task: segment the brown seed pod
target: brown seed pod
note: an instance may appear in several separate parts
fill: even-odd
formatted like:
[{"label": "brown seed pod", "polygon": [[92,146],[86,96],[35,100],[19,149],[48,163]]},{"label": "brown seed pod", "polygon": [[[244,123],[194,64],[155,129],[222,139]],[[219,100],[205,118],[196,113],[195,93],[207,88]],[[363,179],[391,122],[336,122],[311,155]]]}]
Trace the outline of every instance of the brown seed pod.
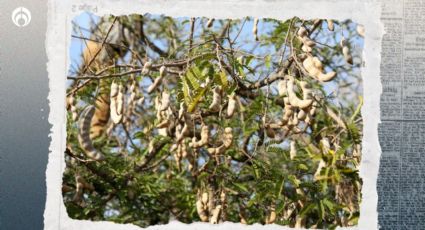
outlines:
[{"label": "brown seed pod", "polygon": [[211,110],[213,112],[218,112],[220,110],[221,104],[221,91],[220,87],[215,87],[213,91],[213,100],[210,106],[209,105],[209,110]]},{"label": "brown seed pod", "polygon": [[80,202],[82,199],[83,192],[84,186],[82,179],[82,177],[78,175],[75,177],[76,187],[75,194],[73,198],[73,201],[76,202]]},{"label": "brown seed pod", "polygon": [[219,221],[219,217],[221,212],[222,206],[220,205],[218,205],[213,209],[212,214],[210,221],[211,224],[217,224]]},{"label": "brown seed pod", "polygon": [[298,98],[295,92],[294,88],[295,84],[293,78],[287,82],[288,99],[290,104],[295,107],[302,109],[309,107],[312,104],[313,100],[304,98],[302,99]]},{"label": "brown seed pod", "polygon": [[270,206],[270,212],[268,216],[266,218],[266,224],[273,224],[275,222],[276,218],[276,213],[275,206],[274,204]]},{"label": "brown seed pod", "polygon": [[288,97],[284,97],[284,105],[285,103],[284,114],[282,120],[282,124],[285,125],[286,125],[291,118],[294,112],[295,108],[289,103],[289,99]]},{"label": "brown seed pod", "polygon": [[308,32],[305,27],[300,27],[297,33],[298,36],[301,37],[307,36]]},{"label": "brown seed pod", "polygon": [[227,117],[232,117],[235,111],[236,107],[236,102],[237,102],[235,98],[235,96],[236,95],[232,94],[228,96],[229,100],[228,102],[227,113]]},{"label": "brown seed pod", "polygon": [[254,20],[252,34],[253,32],[254,37],[256,41],[259,41],[258,32],[258,26],[259,20],[260,19],[256,18]]},{"label": "brown seed pod", "polygon": [[303,62],[304,67],[311,76],[322,82],[326,82],[330,81],[334,79],[336,75],[336,72],[332,71],[328,73],[324,73],[323,70],[323,66],[320,60],[316,57],[308,56]]},{"label": "brown seed pod", "polygon": [[329,19],[327,19],[327,26],[329,31],[334,31],[334,24],[333,20]]},{"label": "brown seed pod", "polygon": [[76,95],[72,94],[68,97],[68,105],[71,111],[72,117],[73,120],[76,121],[78,117],[78,114],[76,104],[75,96]]},{"label": "brown seed pod", "polygon": [[163,111],[167,109],[170,105],[170,95],[168,91],[164,90],[162,93],[161,102],[160,111]]},{"label": "brown seed pod", "polygon": [[321,170],[325,167],[326,167],[326,162],[321,159],[318,165],[318,169],[317,167],[315,174],[314,172],[314,180],[316,180],[320,179]]},{"label": "brown seed pod", "polygon": [[230,127],[226,127],[224,131],[224,136],[223,145],[227,148],[229,148],[231,145],[233,141],[233,139],[232,128]]},{"label": "brown seed pod", "polygon": [[115,125],[121,122],[123,115],[123,107],[124,99],[122,90],[122,86],[114,82],[113,81],[111,85],[110,98],[110,113],[111,119]]},{"label": "brown seed pod", "polygon": [[266,134],[269,138],[275,138],[276,134],[274,130],[268,125],[267,124],[265,128]]},{"label": "brown seed pod", "polygon": [[178,119],[180,120],[182,119],[185,112],[186,111],[185,104],[186,103],[182,102],[181,101],[179,110],[178,115]]},{"label": "brown seed pod", "polygon": [[209,129],[207,125],[202,125],[201,130],[201,139],[198,141],[196,141],[196,137],[193,137],[191,143],[189,143],[189,147],[198,148],[203,146],[207,144],[208,144],[209,136]]},{"label": "brown seed pod", "polygon": [[90,137],[90,126],[92,118],[95,112],[95,107],[91,105],[87,107],[86,107],[80,115],[80,118],[78,122],[78,139],[80,146],[88,157],[94,160],[103,160],[106,158],[96,149],[95,149],[92,143],[92,139]]},{"label": "brown seed pod", "polygon": [[287,81],[285,80],[280,80],[278,84],[278,90],[279,96],[287,96]]},{"label": "brown seed pod", "polygon": [[202,222],[208,222],[208,218],[209,219],[207,211],[205,210],[201,200],[199,198],[196,203],[197,212]]},{"label": "brown seed pod", "polygon": [[212,18],[208,20],[207,24],[207,28],[211,28],[212,27],[215,20],[216,19]]},{"label": "brown seed pod", "polygon": [[347,42],[344,37],[343,37],[340,42],[340,44],[342,48],[343,55],[346,62],[351,65],[353,64],[353,59],[348,46]]},{"label": "brown seed pod", "polygon": [[147,60],[144,65],[141,72],[142,75],[146,75],[149,74],[150,71],[152,66],[152,62],[148,61]]},{"label": "brown seed pod", "polygon": [[358,34],[362,37],[365,37],[365,29],[363,25],[357,25],[356,30]]},{"label": "brown seed pod", "polygon": [[297,155],[296,142],[293,140],[291,140],[290,145],[290,159],[293,160],[296,156]]},{"label": "brown seed pod", "polygon": [[156,78],[153,83],[149,86],[147,90],[148,94],[151,94],[161,83],[164,77],[166,68],[165,66],[161,66],[159,72],[159,77]]},{"label": "brown seed pod", "polygon": [[299,112],[298,110],[297,117],[299,120],[304,120],[307,116],[307,112],[304,111],[306,110],[300,110]]}]

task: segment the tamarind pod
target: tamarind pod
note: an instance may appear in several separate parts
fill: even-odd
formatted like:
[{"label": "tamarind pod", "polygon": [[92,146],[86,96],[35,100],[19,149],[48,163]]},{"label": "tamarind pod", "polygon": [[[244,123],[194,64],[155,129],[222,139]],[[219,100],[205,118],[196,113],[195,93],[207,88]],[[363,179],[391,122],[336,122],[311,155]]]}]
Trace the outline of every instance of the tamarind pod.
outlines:
[{"label": "tamarind pod", "polygon": [[94,160],[104,160],[104,156],[97,150],[94,147],[92,143],[92,139],[90,139],[90,127],[91,121],[95,111],[95,107],[91,105],[87,107],[86,107],[81,114],[78,123],[78,139],[80,147],[84,150],[85,154],[90,158]]},{"label": "tamarind pod", "polygon": [[323,70],[323,65],[319,58],[317,57],[313,57],[313,60],[312,58],[314,66],[321,71]]},{"label": "tamarind pod", "polygon": [[334,24],[333,20],[329,19],[327,19],[327,26],[329,31],[334,31]]},{"label": "tamarind pod", "polygon": [[84,181],[83,185],[85,189],[89,190],[90,191],[94,191],[95,189],[93,185],[85,181]]},{"label": "tamarind pod", "polygon": [[228,148],[232,145],[233,139],[232,128],[230,127],[226,127],[224,133],[224,137],[223,144],[226,150]]},{"label": "tamarind pod", "polygon": [[304,110],[300,110],[297,114],[297,118],[300,120],[304,120],[306,118],[307,114]]},{"label": "tamarind pod", "polygon": [[117,114],[122,115],[123,113],[124,96],[123,89],[122,85],[119,85],[118,96],[117,94],[116,101],[117,104],[116,105],[117,111],[116,109]]},{"label": "tamarind pod", "polygon": [[312,48],[312,47],[305,45],[304,45],[301,47],[303,52],[310,53],[311,53],[313,49]]},{"label": "tamarind pod", "polygon": [[78,116],[77,108],[75,106],[71,106],[72,119],[75,121],[77,120]]},{"label": "tamarind pod", "polygon": [[323,73],[319,73],[319,75],[317,77],[318,80],[322,82],[327,82],[333,80],[336,76],[336,72],[332,71],[330,72],[325,74]]},{"label": "tamarind pod", "polygon": [[236,107],[236,102],[237,102],[235,98],[235,95],[233,94],[228,96],[229,98],[227,110],[227,117],[232,117],[235,111]]},{"label": "tamarind pod", "polygon": [[275,222],[276,218],[276,213],[274,205],[271,208],[271,210],[269,215],[266,219],[266,224],[273,224]]},{"label": "tamarind pod", "polygon": [[290,145],[290,159],[292,160],[296,157],[297,153],[296,146],[296,142],[293,140],[291,140]]},{"label": "tamarind pod", "polygon": [[356,30],[358,34],[362,37],[365,37],[365,30],[364,26],[360,25],[357,25]]},{"label": "tamarind pod", "polygon": [[216,19],[212,18],[208,20],[207,24],[207,28],[208,28],[212,27],[215,20]]},{"label": "tamarind pod", "polygon": [[158,131],[158,135],[166,137],[168,136],[167,128],[159,128]]},{"label": "tamarind pod", "polygon": [[270,138],[275,138],[275,133],[273,129],[269,126],[268,125],[265,129],[266,131],[266,135]]},{"label": "tamarind pod", "polygon": [[310,123],[311,125],[311,122],[313,119],[312,115],[309,113],[307,113],[306,118],[305,116],[304,122],[309,125]]},{"label": "tamarind pod", "polygon": [[74,202],[80,202],[82,198],[84,186],[81,180],[82,178],[82,177],[78,175],[75,177],[76,183],[76,188],[75,192],[76,191],[74,196],[73,199]]},{"label": "tamarind pod", "polygon": [[180,121],[183,117],[185,110],[185,106],[184,102],[181,102],[180,104],[180,108],[178,114],[178,118]]},{"label": "tamarind pod", "polygon": [[170,148],[170,152],[174,152],[178,147],[178,145],[174,143]]},{"label": "tamarind pod", "polygon": [[307,31],[305,27],[300,27],[297,33],[297,34],[299,37],[303,37],[307,35],[308,32]]},{"label": "tamarind pod", "polygon": [[210,221],[211,224],[217,224],[219,220],[219,216],[221,212],[222,207],[221,205],[217,205],[213,211],[212,214]]},{"label": "tamarind pod", "polygon": [[202,222],[208,222],[208,215],[206,211],[203,206],[202,202],[199,198],[196,202],[196,204],[197,212]]},{"label": "tamarind pod", "polygon": [[320,143],[322,148],[322,152],[326,154],[328,154],[330,150],[330,143],[328,138],[325,137],[321,139]]},{"label": "tamarind pod", "polygon": [[336,72],[332,71],[326,74],[322,72],[323,67],[321,61],[316,57],[308,57],[303,61],[303,65],[304,67],[310,75],[314,77],[318,80],[322,82],[325,82],[333,80],[333,79],[336,75]]},{"label": "tamarind pod", "polygon": [[148,153],[151,154],[153,152],[155,145],[154,139],[153,139],[149,141],[148,146]]},{"label": "tamarind pod", "polygon": [[110,97],[114,97],[117,96],[119,88],[118,84],[113,81],[111,84]]},{"label": "tamarind pod", "polygon": [[293,115],[292,122],[291,123],[296,126],[297,125],[299,124],[299,120],[297,114],[298,113],[294,113]]},{"label": "tamarind pod", "polygon": [[61,191],[63,192],[61,193],[67,193],[73,191],[73,188],[70,186],[63,184],[62,187]]},{"label": "tamarind pod", "polygon": [[161,102],[160,111],[164,111],[165,110],[169,107],[170,103],[170,95],[167,91],[163,91],[162,94],[162,98]]},{"label": "tamarind pod", "polygon": [[181,156],[182,158],[186,158],[188,154],[187,150],[186,145],[187,144],[183,143],[181,145]]},{"label": "tamarind pod", "polygon": [[213,91],[213,100],[210,106],[209,105],[209,110],[211,110],[213,112],[218,112],[220,109],[221,102],[221,98],[220,91],[221,91],[219,87],[215,87]]},{"label": "tamarind pod", "polygon": [[144,65],[141,72],[142,75],[147,75],[149,73],[152,66],[152,62],[148,61],[144,63]]},{"label": "tamarind pod", "polygon": [[302,37],[302,41],[304,45],[311,47],[314,47],[316,45],[315,41],[314,41],[308,37],[307,36],[303,36],[305,37]]},{"label": "tamarind pod", "polygon": [[314,62],[314,58],[313,58],[310,56],[308,56],[303,62],[303,66],[311,76],[316,77],[321,71],[321,70],[317,68]]},{"label": "tamarind pod", "polygon": [[259,41],[259,38],[257,32],[258,34],[258,26],[259,20],[260,19],[256,18],[254,20],[253,30],[252,31],[256,41]]},{"label": "tamarind pod", "polygon": [[164,77],[166,68],[165,66],[161,66],[159,70],[159,77],[156,78],[153,83],[149,86],[147,90],[148,94],[150,94],[159,86],[162,81],[162,80]]},{"label": "tamarind pod", "polygon": [[161,121],[156,127],[161,129],[162,128],[167,128],[170,124],[171,123],[170,120],[166,119],[166,120]]},{"label": "tamarind pod", "polygon": [[113,81],[111,85],[110,98],[110,117],[114,124],[118,124],[122,120],[123,100],[122,86],[114,82]]},{"label": "tamarind pod", "polygon": [[205,206],[209,205],[208,204],[209,196],[208,198],[208,193],[207,192],[203,192],[202,195],[202,204]]},{"label": "tamarind pod", "polygon": [[322,169],[326,166],[326,162],[325,162],[321,159],[319,163],[318,168],[317,168],[315,173],[314,174],[314,180],[318,180],[320,176],[321,172]]},{"label": "tamarind pod", "polygon": [[152,84],[148,87],[147,92],[149,94],[151,94],[161,83],[163,78],[164,77],[160,76],[156,78]]},{"label": "tamarind pod", "polygon": [[146,98],[142,97],[140,98],[136,101],[136,105],[139,107],[143,107],[144,101],[145,99]]},{"label": "tamarind pod", "polygon": [[353,59],[350,53],[350,51],[348,47],[346,46],[344,46],[342,50],[343,51],[343,55],[346,62],[351,65],[353,64]]},{"label": "tamarind pod", "polygon": [[226,200],[227,196],[225,192],[224,191],[223,189],[220,194],[220,200],[223,204]]},{"label": "tamarind pod", "polygon": [[218,148],[208,148],[207,150],[209,154],[214,155],[218,154]]},{"label": "tamarind pod", "polygon": [[294,82],[293,80],[289,80],[287,83],[288,98],[289,102],[292,106],[297,107],[303,109],[308,107],[312,104],[313,100],[309,99],[304,99],[302,100],[297,97],[294,91]]},{"label": "tamarind pod", "polygon": [[185,123],[180,133],[177,133],[176,138],[176,142],[180,143],[186,135],[187,135],[189,131],[189,127],[188,127],[187,123]]},{"label": "tamarind pod", "polygon": [[194,148],[198,148],[203,146],[207,144],[208,143],[209,135],[209,129],[207,125],[203,125],[201,128],[201,138],[198,142],[194,136],[192,139],[192,143],[189,143],[189,146]]},{"label": "tamarind pod", "polygon": [[280,80],[278,84],[278,90],[279,96],[286,96],[287,94],[287,81],[285,80]]}]

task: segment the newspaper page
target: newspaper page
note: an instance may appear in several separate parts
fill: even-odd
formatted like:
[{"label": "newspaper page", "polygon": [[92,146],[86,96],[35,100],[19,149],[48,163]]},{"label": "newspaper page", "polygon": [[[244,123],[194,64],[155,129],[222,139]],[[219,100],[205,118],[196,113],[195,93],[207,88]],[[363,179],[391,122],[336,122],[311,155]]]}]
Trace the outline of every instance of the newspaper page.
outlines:
[{"label": "newspaper page", "polygon": [[382,152],[378,180],[378,214],[379,224],[382,229],[422,229],[425,222],[425,197],[423,192],[425,183],[424,168],[425,159],[423,155],[424,148],[425,114],[425,81],[424,77],[425,71],[424,59],[425,53],[425,38],[423,34],[425,19],[425,2],[420,0],[384,1],[382,7],[382,18],[385,28],[382,44],[381,76],[383,91],[381,98],[381,123],[379,127],[379,136]]}]

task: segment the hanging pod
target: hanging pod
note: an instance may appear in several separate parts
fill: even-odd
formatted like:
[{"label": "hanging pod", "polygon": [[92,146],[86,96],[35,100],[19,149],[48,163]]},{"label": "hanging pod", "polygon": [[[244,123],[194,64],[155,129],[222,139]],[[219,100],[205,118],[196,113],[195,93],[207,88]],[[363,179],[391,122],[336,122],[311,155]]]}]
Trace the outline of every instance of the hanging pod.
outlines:
[{"label": "hanging pod", "polygon": [[311,76],[318,80],[322,82],[327,82],[333,80],[336,76],[336,72],[332,71],[328,73],[324,73],[323,70],[323,65],[320,60],[316,57],[308,56],[303,62],[303,66]]},{"label": "hanging pod", "polygon": [[114,82],[113,81],[111,85],[110,98],[110,113],[111,119],[115,125],[121,122],[123,115],[123,110],[124,96],[122,90],[122,86]]},{"label": "hanging pod", "polygon": [[258,32],[258,26],[259,20],[260,19],[256,18],[254,20],[252,34],[253,32],[254,37],[256,41],[259,41]]},{"label": "hanging pod", "polygon": [[294,91],[295,84],[293,79],[290,79],[287,83],[288,99],[290,104],[295,107],[302,109],[309,107],[312,103],[313,101],[314,100],[305,98],[301,99],[296,95],[295,90]]},{"label": "hanging pod", "polygon": [[220,87],[215,87],[213,91],[213,100],[210,106],[209,105],[209,110],[211,110],[213,112],[218,112],[220,110],[221,102],[221,91]]},{"label": "hanging pod", "polygon": [[92,139],[90,137],[90,126],[92,118],[95,112],[95,107],[91,105],[86,107],[80,115],[80,118],[78,122],[78,139],[80,147],[81,147],[86,155],[90,158],[94,160],[104,160],[105,158],[102,153],[101,153],[96,149],[94,147],[92,143]]},{"label": "hanging pod", "polygon": [[161,83],[164,77],[166,68],[165,66],[161,66],[159,72],[159,77],[156,78],[153,83],[149,86],[147,90],[148,94],[151,94]]},{"label": "hanging pod", "polygon": [[232,117],[236,109],[236,102],[237,102],[235,97],[237,97],[233,94],[232,94],[228,96],[229,100],[228,99],[227,113],[227,117]]}]

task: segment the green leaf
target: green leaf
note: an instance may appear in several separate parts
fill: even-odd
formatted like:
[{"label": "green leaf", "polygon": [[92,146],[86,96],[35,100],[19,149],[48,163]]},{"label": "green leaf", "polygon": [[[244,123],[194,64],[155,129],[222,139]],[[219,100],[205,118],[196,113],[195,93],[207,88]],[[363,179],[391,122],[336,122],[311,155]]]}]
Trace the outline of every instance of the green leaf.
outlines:
[{"label": "green leaf", "polygon": [[183,92],[185,104],[188,105],[190,104],[191,100],[190,94],[189,87],[188,85],[185,77],[182,77],[182,80]]},{"label": "green leaf", "polygon": [[270,55],[266,55],[265,60],[265,64],[266,68],[270,68],[271,66],[271,56]]},{"label": "green leaf", "polygon": [[226,73],[224,71],[220,71],[219,76],[220,76],[219,80],[220,78],[220,83],[224,91],[226,91],[228,85],[228,81]]},{"label": "green leaf", "polygon": [[204,95],[206,91],[207,88],[202,88],[195,96],[188,106],[188,111],[189,113],[193,112],[200,100]]}]

